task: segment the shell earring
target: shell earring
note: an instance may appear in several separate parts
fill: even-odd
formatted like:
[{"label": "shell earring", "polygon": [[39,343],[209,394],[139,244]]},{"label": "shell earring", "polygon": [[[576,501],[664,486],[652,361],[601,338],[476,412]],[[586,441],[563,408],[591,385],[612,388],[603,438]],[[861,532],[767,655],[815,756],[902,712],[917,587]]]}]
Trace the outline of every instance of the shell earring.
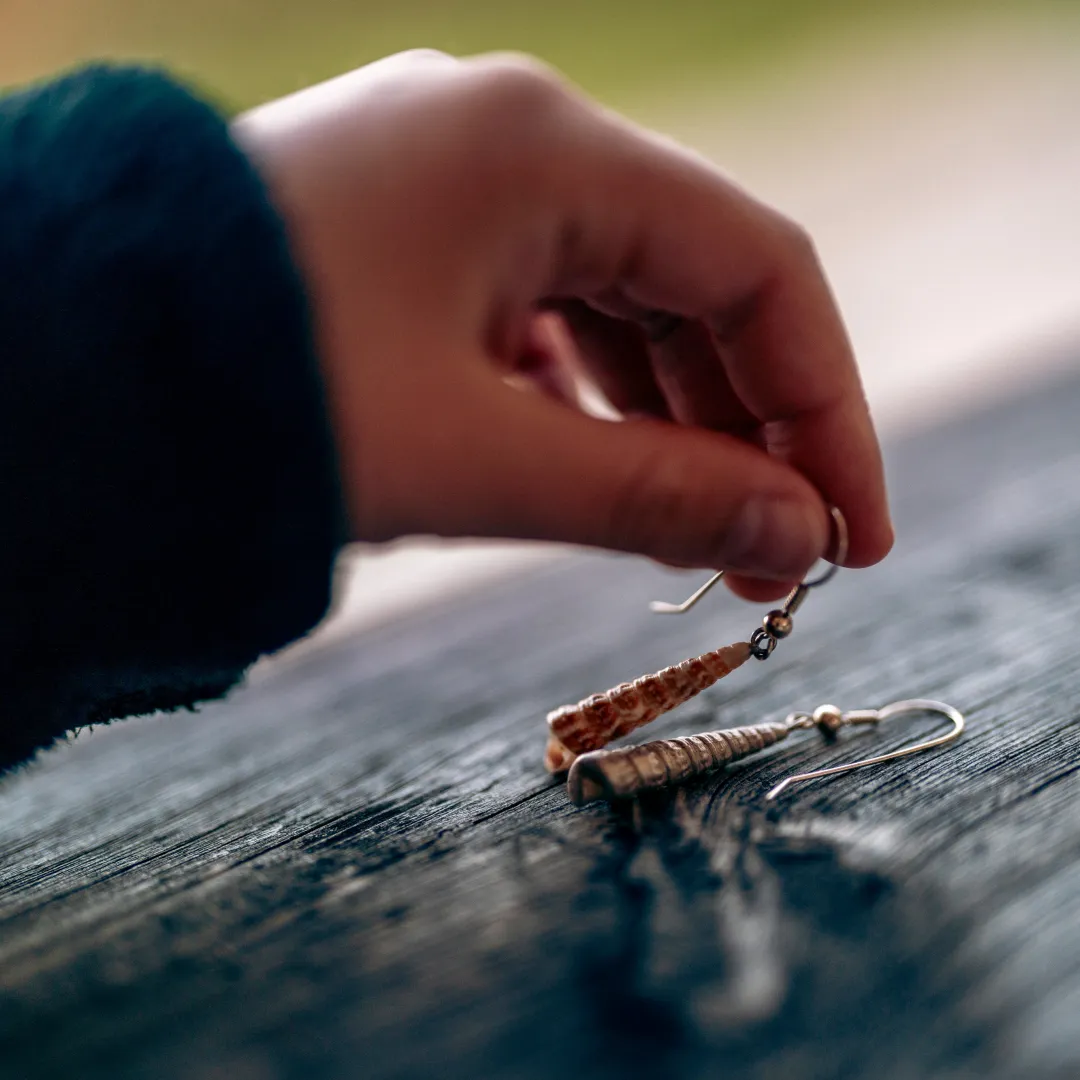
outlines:
[{"label": "shell earring", "polygon": [[589,752],[577,758],[569,770],[567,793],[576,806],[599,800],[617,801],[631,799],[650,790],[666,787],[713,771],[786,739],[793,731],[816,727],[829,738],[845,726],[875,724],[904,714],[937,713],[947,718],[953,726],[946,733],[891,752],[841,765],[789,776],[770,790],[764,798],[772,801],[792,785],[823,777],[833,776],[923,752],[955,742],[964,730],[964,716],[946,703],[928,699],[911,699],[893,703],[881,709],[843,712],[831,704],[820,707],[812,714],[794,712],[782,723],[769,723],[648,743],[627,749]]},{"label": "shell earring", "polygon": [[[811,590],[830,581],[847,556],[848,532],[845,519],[839,509],[832,506],[830,513],[835,537],[829,560],[834,564],[816,578],[802,582],[793,589],[779,609],[771,610],[747,641],[728,645],[574,703],[548,713],[549,738],[544,757],[545,769],[556,774],[568,771],[579,755],[589,753],[646,724],[697,695],[753,657],[764,662],[779,643],[793,631],[793,617]],[[679,606],[655,600],[650,609],[659,614],[686,614],[725,576],[721,570]]]}]

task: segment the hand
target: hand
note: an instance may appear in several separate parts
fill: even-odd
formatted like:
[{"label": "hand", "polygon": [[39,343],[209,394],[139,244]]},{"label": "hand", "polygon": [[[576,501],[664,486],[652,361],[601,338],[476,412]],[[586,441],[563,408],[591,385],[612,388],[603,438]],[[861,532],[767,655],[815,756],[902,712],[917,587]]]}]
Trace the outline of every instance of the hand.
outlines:
[{"label": "hand", "polygon": [[[741,594],[767,599],[804,573],[829,544],[826,502],[840,506],[850,526],[849,566],[881,560],[892,543],[880,457],[849,343],[811,242],[800,228],[753,198],[703,159],[606,112],[534,62],[502,57],[459,60],[426,52],[401,54],[238,117],[234,135],[267,180],[307,282],[356,538],[376,541],[410,533],[523,537],[567,541],[637,552],[677,565],[731,569]],[[546,394],[520,392],[506,377],[525,370],[565,363],[569,352],[624,418],[621,423],[595,418]],[[577,347],[561,355],[545,343],[544,311],[560,313]],[[652,344],[643,328],[655,310],[685,317],[671,336]]]}]

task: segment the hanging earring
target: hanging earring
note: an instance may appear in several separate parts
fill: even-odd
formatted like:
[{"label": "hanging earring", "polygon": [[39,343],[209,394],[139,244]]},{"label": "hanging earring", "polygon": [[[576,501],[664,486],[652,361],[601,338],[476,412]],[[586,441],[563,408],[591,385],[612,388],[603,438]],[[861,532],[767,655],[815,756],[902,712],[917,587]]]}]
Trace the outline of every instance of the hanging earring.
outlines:
[{"label": "hanging earring", "polygon": [[[747,642],[732,644],[618,686],[548,713],[549,737],[544,758],[545,769],[556,775],[569,769],[578,755],[594,751],[646,724],[700,693],[753,657],[764,662],[772,653],[778,642],[791,634],[794,616],[810,591],[830,581],[848,553],[848,532],[845,519],[837,507],[829,508],[835,536],[829,560],[834,564],[816,578],[801,583],[794,588],[780,607],[769,612]],[[725,571],[718,572],[682,604],[676,605],[654,600],[649,608],[659,614],[686,614],[722,579]]]},{"label": "hanging earring", "polygon": [[662,788],[708,773],[782,741],[793,731],[816,727],[830,739],[841,727],[877,723],[900,715],[924,712],[937,713],[951,720],[952,728],[942,735],[892,752],[850,763],[787,777],[765,794],[766,801],[774,800],[786,789],[796,783],[839,774],[909,756],[954,742],[964,732],[964,716],[951,705],[928,699],[910,699],[890,704],[881,709],[844,712],[831,705],[820,706],[813,714],[794,712],[782,723],[769,723],[641,744],[627,749],[589,752],[578,757],[570,768],[566,787],[571,801],[579,806],[598,800],[616,801],[634,798],[647,791]]}]

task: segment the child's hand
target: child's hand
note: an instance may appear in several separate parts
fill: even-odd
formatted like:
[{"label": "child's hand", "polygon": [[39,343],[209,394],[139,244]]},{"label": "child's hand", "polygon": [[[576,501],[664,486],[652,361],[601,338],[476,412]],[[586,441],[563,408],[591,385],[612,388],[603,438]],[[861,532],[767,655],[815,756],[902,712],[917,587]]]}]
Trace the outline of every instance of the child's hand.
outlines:
[{"label": "child's hand", "polygon": [[[848,341],[811,243],[799,228],[743,191],[705,161],[604,111],[531,62],[501,57],[459,61],[432,52],[399,55],[241,116],[234,132],[265,177],[286,220],[309,290],[356,535],[372,541],[409,533],[533,537],[611,547],[682,565],[730,569],[787,582],[800,576],[829,544],[825,501],[839,505],[851,527],[849,565],[873,564],[892,543],[879,453]],[[575,336],[579,362],[616,408],[633,419],[620,423],[595,419],[564,403],[509,386],[505,377],[545,356],[543,308],[561,310]],[[688,320],[656,344],[641,329],[655,310],[679,313]],[[771,597],[779,586],[744,583],[741,592]]]}]

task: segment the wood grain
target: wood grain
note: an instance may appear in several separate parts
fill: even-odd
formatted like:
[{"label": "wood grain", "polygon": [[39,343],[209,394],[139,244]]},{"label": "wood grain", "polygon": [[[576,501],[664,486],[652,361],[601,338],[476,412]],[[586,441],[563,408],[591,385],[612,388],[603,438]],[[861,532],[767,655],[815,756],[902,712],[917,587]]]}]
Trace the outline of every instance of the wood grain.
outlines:
[{"label": "wood grain", "polygon": [[968,713],[968,734],[952,749],[798,788],[769,805],[762,796],[783,775],[897,747],[934,723],[904,722],[823,742],[810,733],[681,790],[644,799],[635,813],[597,805],[578,811],[538,766],[550,707],[745,635],[761,618],[759,609],[719,596],[681,621],[650,618],[646,601],[688,584],[634,559],[583,554],[466,600],[295,659],[201,714],[132,721],[85,735],[0,784],[0,1077],[208,1078],[605,1077],[1066,1077],[1080,1072],[1080,722],[1080,436],[1080,377],[888,448],[899,547],[881,568],[843,575],[807,602],[794,633],[767,663],[753,662],[651,728],[652,738],[773,719],[829,701],[850,709],[916,695],[945,699]]}]

